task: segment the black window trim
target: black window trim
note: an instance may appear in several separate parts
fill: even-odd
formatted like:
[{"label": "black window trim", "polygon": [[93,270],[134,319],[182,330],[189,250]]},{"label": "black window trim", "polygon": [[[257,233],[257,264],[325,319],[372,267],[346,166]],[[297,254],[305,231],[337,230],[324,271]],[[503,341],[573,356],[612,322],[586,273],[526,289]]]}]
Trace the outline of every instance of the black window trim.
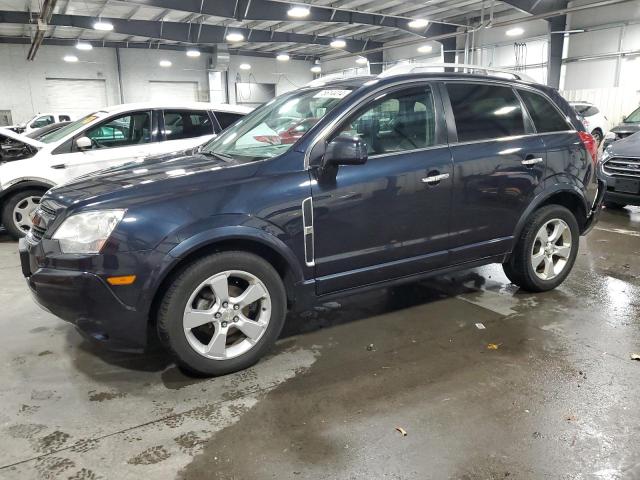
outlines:
[{"label": "black window trim", "polygon": [[[569,128],[569,130],[550,132],[540,132],[539,135],[546,135],[564,133],[576,132],[575,128],[570,122],[567,117],[565,113],[561,111],[554,101],[547,95],[543,92],[536,89],[529,88],[525,90],[527,90],[531,93],[536,94],[547,100],[558,113],[567,125]],[[532,118],[527,109],[526,104],[520,96],[518,90],[523,88],[520,86],[515,86],[514,89],[518,97],[521,101],[522,106],[526,110],[529,117],[532,125],[535,131],[537,132],[537,128],[535,127],[535,123]]]}]

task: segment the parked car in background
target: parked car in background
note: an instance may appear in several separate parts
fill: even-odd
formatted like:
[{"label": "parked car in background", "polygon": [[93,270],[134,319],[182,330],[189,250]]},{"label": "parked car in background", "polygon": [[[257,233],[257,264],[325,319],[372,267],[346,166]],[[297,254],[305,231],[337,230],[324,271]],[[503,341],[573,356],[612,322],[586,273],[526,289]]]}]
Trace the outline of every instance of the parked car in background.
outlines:
[{"label": "parked car in background", "polygon": [[625,138],[636,133],[636,132],[640,131],[640,106],[630,114],[624,117],[622,123],[612,128],[605,141],[605,148],[612,143]]},{"label": "parked car in background", "polygon": [[621,208],[627,205],[633,205],[640,206],[640,131],[611,144],[604,152],[602,158],[602,168],[607,186],[605,198],[605,205],[609,208]]},{"label": "parked car in background", "polygon": [[[19,242],[22,270],[39,304],[76,326],[84,335],[117,349],[142,350],[154,326],[163,344],[182,367],[205,375],[220,375],[251,366],[272,347],[284,324],[287,308],[308,306],[328,298],[420,279],[430,275],[499,262],[510,280],[525,290],[539,292],[555,288],[568,276],[578,253],[579,240],[598,220],[605,184],[597,179],[597,145],[565,100],[551,87],[500,76],[418,72],[384,77],[363,77],[324,83],[283,94],[240,121],[191,155],[115,167],[51,189],[42,199],[29,234]],[[299,136],[277,134],[293,123],[305,127]]]},{"label": "parked car in background", "polygon": [[72,115],[65,113],[38,113],[28,121],[18,125],[6,127],[18,133],[22,133],[26,134],[43,127],[56,123],[64,122],[72,120]]},{"label": "parked car in background", "polygon": [[32,131],[25,136],[37,140],[44,137],[47,134],[56,131],[72,122],[70,121],[64,121],[48,125]]},{"label": "parked car in background", "polygon": [[569,103],[577,113],[585,128],[596,140],[599,146],[609,130],[609,122],[605,115],[601,112],[597,106],[591,103],[583,101],[573,101]]},{"label": "parked car in background", "polygon": [[17,139],[26,145],[21,154],[7,159],[0,167],[0,209],[2,216],[2,223],[10,234],[16,238],[23,236],[28,232],[31,225],[30,213],[37,207],[44,192],[53,186],[85,174],[131,161],[142,161],[146,156],[184,150],[201,144],[253,109],[245,106],[227,105],[215,105],[203,103],[187,104],[173,104],[146,103],[117,105],[95,112],[55,130],[40,136],[38,141],[18,135]]}]

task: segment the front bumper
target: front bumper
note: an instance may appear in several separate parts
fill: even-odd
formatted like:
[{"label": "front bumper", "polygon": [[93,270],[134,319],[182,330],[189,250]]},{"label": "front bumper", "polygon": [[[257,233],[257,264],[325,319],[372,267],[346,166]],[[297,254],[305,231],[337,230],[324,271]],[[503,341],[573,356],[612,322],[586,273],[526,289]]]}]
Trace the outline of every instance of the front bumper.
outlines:
[{"label": "front bumper", "polygon": [[31,245],[24,238],[19,241],[19,248],[22,271],[35,300],[41,307],[62,319],[75,325],[79,332],[87,338],[103,343],[111,349],[125,351],[141,351],[146,347],[147,337],[148,315],[136,307],[124,303],[111,286],[99,275],[81,270],[71,270],[38,266],[38,257],[44,253],[39,245]]}]

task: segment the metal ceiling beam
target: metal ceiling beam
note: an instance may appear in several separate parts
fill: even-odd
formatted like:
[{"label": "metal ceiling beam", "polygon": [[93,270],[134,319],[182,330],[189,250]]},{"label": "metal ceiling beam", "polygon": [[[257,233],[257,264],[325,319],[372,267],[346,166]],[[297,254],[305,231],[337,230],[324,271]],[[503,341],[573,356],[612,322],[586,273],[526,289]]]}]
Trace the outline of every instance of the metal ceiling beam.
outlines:
[{"label": "metal ceiling beam", "polygon": [[[185,45],[173,44],[155,44],[151,45],[147,42],[106,41],[98,40],[83,40],[83,42],[92,44],[94,48],[119,48],[124,49],[128,48],[152,50],[179,51],[186,51]],[[268,52],[261,52],[232,48],[228,51],[233,55],[237,55],[266,58],[273,58],[273,54]],[[68,46],[73,47],[77,43],[77,39],[49,38],[45,38],[41,45],[60,46]],[[0,36],[0,44],[8,44],[27,45],[31,43],[30,37],[14,36]],[[309,55],[300,55],[290,54],[291,60],[309,60]],[[207,53],[211,54],[215,53],[215,47],[198,47],[202,53]]]},{"label": "metal ceiling beam", "polygon": [[407,23],[414,18],[400,15],[373,13],[344,8],[339,6],[306,4],[301,2],[291,2],[283,0],[228,0],[224,1],[180,0],[134,0],[129,2],[157,8],[165,8],[226,18],[230,18],[240,21],[276,21],[281,22],[301,20],[289,17],[287,11],[294,5],[303,5],[309,9],[309,15],[302,20],[316,22],[361,24],[397,28],[418,35],[425,35],[423,31],[411,29]]},{"label": "metal ceiling beam", "polygon": [[501,0],[505,3],[525,13],[533,15],[544,14],[552,11],[566,8],[568,3],[567,0]]},{"label": "metal ceiling beam", "polygon": [[[147,37],[152,39],[183,42],[193,44],[210,44],[227,43],[225,37],[230,31],[242,33],[246,42],[257,43],[282,43],[280,42],[322,45],[328,46],[334,38],[307,34],[300,34],[289,32],[270,31],[240,28],[234,28],[216,25],[171,22],[100,17],[104,21],[108,21],[114,25],[113,33],[126,35]],[[94,18],[89,16],[69,15],[58,15],[52,16],[48,25],[55,26],[65,26],[93,30]],[[0,11],[0,23],[31,24],[32,22],[28,12],[10,11]],[[378,47],[382,45],[375,42],[368,42],[360,40],[344,39],[346,43],[345,50],[354,53],[373,46]],[[433,25],[432,28],[446,27],[442,25]]]}]

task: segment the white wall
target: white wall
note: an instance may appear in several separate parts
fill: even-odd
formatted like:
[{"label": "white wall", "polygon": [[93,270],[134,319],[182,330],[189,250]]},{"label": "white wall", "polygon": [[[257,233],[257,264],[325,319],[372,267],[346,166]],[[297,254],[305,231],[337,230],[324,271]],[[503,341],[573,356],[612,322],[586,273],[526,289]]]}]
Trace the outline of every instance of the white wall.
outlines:
[{"label": "white wall", "polygon": [[[49,110],[45,84],[46,78],[105,79],[108,106],[121,103],[115,48],[95,48],[90,51],[79,51],[71,47],[43,46],[39,49],[35,61],[26,61],[29,45],[0,44],[0,110],[11,110],[13,123],[18,123],[28,120],[36,113]],[[207,70],[209,55],[203,54],[197,58],[187,57],[183,52],[147,49],[119,49],[120,56],[123,99],[125,103],[149,100],[149,81],[189,81],[198,83],[199,101],[209,101],[209,88]],[[277,95],[304,85],[313,79],[310,62],[292,60],[288,62],[279,62],[273,58],[245,57],[231,56],[228,75],[230,103],[235,103],[235,81],[238,77],[242,82],[275,83]],[[62,59],[69,52],[80,58],[78,63],[66,63]],[[239,63],[248,63],[253,66],[249,73],[238,69]],[[173,65],[168,68],[159,67],[160,59],[170,60]]]}]

